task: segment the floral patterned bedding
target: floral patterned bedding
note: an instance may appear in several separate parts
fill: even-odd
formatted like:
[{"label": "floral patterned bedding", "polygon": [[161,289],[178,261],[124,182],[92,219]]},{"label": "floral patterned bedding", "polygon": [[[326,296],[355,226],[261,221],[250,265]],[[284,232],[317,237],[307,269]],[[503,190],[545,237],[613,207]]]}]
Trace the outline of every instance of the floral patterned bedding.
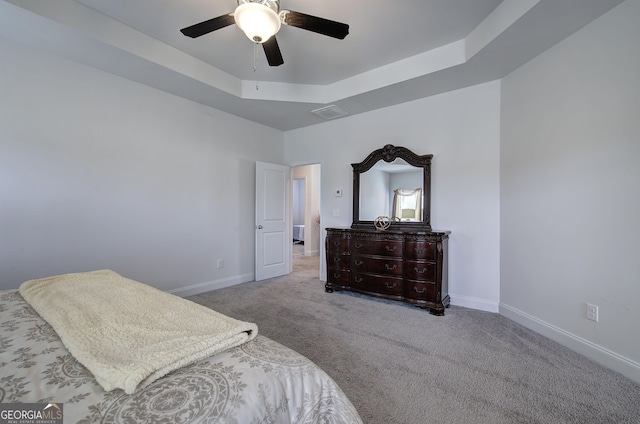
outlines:
[{"label": "floral patterned bedding", "polygon": [[249,342],[173,372],[132,395],[128,395],[120,390],[105,392],[92,376],[66,349],[53,329],[26,303],[17,290],[0,291],[0,403],[28,403],[55,402],[64,404],[64,423],[225,423],[250,424],[275,423],[362,423],[355,408],[334,381],[310,360],[290,349],[261,335]]}]

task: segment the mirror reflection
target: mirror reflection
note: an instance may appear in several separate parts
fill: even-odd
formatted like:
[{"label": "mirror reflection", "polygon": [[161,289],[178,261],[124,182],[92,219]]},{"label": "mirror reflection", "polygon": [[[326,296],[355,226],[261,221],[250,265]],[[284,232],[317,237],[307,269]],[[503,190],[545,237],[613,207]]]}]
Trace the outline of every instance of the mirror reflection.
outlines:
[{"label": "mirror reflection", "polygon": [[400,158],[396,158],[391,164],[383,161],[378,162],[366,172],[360,174],[360,220],[367,221],[372,221],[379,216],[388,216],[403,222],[420,222],[423,218],[423,170],[409,164]]}]

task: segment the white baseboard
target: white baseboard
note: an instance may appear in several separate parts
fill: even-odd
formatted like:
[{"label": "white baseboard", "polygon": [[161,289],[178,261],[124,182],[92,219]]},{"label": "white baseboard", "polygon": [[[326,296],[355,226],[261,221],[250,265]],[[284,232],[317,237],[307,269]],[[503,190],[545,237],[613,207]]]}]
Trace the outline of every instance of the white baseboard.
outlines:
[{"label": "white baseboard", "polygon": [[227,278],[214,281],[197,284],[167,291],[169,293],[182,297],[190,296],[214,290],[232,286],[256,280],[255,279],[255,275],[252,273]]},{"label": "white baseboard", "polygon": [[451,304],[452,305],[458,306],[484,311],[497,313],[499,310],[499,306],[498,302],[490,301],[486,299],[463,296],[449,293]]},{"label": "white baseboard", "polygon": [[640,363],[634,361],[596,344],[537,318],[503,303],[500,303],[499,313],[504,316],[530,329],[575,351],[604,366],[613,370],[640,384]]}]

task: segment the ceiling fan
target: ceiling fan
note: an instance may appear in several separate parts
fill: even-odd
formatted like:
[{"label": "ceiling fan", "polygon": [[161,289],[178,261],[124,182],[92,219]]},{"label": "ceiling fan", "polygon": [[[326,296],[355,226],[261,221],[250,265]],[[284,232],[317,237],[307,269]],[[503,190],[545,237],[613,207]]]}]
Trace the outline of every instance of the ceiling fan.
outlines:
[{"label": "ceiling fan", "polygon": [[349,25],[342,23],[289,10],[280,10],[280,0],[237,0],[238,5],[233,13],[226,14],[179,30],[186,36],[196,38],[209,33],[236,23],[240,27],[250,40],[257,44],[262,44],[269,66],[278,66],[284,63],[275,35],[279,31],[281,24],[296,27],[338,39],[343,39],[349,34]]}]

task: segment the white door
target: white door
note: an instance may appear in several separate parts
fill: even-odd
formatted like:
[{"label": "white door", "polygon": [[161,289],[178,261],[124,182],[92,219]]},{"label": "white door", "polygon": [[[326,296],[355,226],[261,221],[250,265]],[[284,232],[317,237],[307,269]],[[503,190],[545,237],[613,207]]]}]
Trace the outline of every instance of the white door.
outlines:
[{"label": "white door", "polygon": [[292,238],[288,207],[290,200],[291,187],[290,168],[286,166],[260,162],[256,162],[256,251],[255,280],[258,281],[290,273],[291,250]]}]

